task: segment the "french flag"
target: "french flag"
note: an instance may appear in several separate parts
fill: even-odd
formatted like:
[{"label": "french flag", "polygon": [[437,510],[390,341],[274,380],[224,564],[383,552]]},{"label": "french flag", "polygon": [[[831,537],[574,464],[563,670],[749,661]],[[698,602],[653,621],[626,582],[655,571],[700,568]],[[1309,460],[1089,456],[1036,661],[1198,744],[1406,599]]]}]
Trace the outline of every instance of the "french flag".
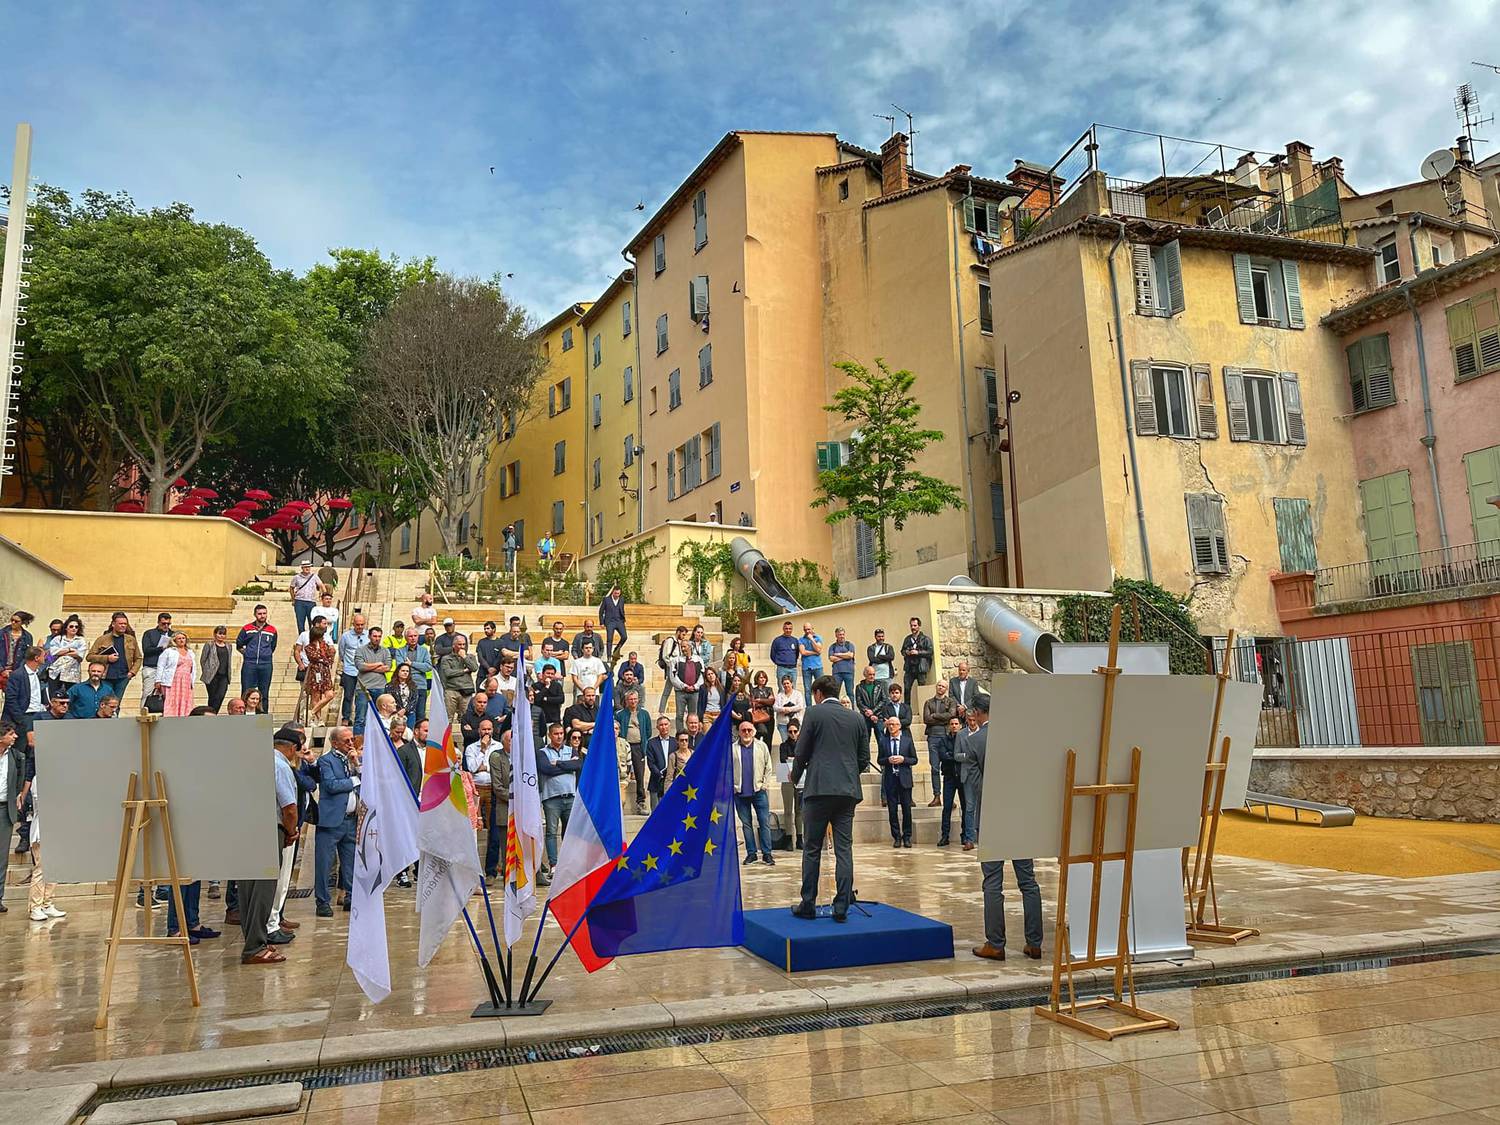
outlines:
[{"label": "french flag", "polygon": [[596,954],[587,922],[579,923],[592,899],[613,872],[625,850],[618,767],[613,728],[614,715],[612,678],[606,676],[598,702],[598,717],[592,737],[598,741],[598,749],[588,753],[578,777],[577,792],[567,829],[561,842],[548,907],[567,935],[572,933],[571,944],[585,970],[591,973],[609,964],[612,958]]}]

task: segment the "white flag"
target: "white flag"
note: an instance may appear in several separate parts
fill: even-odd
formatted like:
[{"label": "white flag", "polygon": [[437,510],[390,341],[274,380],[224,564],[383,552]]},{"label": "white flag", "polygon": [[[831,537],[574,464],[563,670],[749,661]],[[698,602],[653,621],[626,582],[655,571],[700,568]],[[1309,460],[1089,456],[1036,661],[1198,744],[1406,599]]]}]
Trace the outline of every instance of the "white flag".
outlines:
[{"label": "white flag", "polygon": [[527,664],[524,653],[518,672],[518,688],[512,725],[511,768],[512,775],[505,866],[504,920],[505,944],[509,948],[520,938],[524,922],[536,909],[536,876],[543,844],[543,815],[539,790],[531,706],[526,696]]},{"label": "white flag", "polygon": [[378,1003],[389,995],[391,986],[383,894],[392,879],[418,859],[418,805],[398,755],[382,723],[369,723],[360,794],[367,808],[356,847],[346,960],[360,986],[372,1002]]},{"label": "white flag", "polygon": [[415,902],[420,915],[418,965],[427,966],[482,879],[474,829],[469,814],[469,804],[463,783],[462,747],[454,747],[454,730],[446,710],[442,692],[434,690],[429,697],[429,737],[423,752],[424,779],[419,797],[418,836],[420,863]]}]

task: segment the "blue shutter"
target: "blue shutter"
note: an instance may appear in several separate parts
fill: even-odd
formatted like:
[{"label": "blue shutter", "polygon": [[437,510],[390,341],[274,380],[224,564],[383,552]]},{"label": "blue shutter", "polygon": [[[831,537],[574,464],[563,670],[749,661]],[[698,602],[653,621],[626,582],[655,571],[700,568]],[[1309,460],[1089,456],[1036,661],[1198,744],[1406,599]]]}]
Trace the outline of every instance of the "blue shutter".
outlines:
[{"label": "blue shutter", "polygon": [[1258,324],[1256,309],[1250,259],[1247,254],[1234,254],[1233,259],[1233,269],[1240,322],[1248,324]]}]

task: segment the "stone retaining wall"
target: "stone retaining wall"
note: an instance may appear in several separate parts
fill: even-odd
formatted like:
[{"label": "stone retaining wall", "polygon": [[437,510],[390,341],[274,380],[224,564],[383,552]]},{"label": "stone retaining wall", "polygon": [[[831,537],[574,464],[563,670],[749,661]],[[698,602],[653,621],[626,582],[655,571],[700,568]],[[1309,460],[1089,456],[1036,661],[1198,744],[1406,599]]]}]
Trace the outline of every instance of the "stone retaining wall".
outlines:
[{"label": "stone retaining wall", "polygon": [[1500,821],[1500,750],[1492,757],[1417,757],[1381,758],[1376,751],[1364,758],[1257,757],[1251,766],[1250,789],[1300,799],[1349,805],[1360,815],[1483,823]]},{"label": "stone retaining wall", "polygon": [[949,592],[949,608],[937,614],[938,644],[943,667],[955,675],[958,661],[965,660],[970,664],[971,674],[981,685],[986,685],[994,674],[1011,669],[1010,662],[990,648],[978,634],[975,624],[976,605],[984,597],[997,596],[1018,612],[1032,619],[1045,629],[1056,632],[1055,620],[1061,595],[1046,593],[1019,593],[1002,595],[963,593],[961,587]]}]

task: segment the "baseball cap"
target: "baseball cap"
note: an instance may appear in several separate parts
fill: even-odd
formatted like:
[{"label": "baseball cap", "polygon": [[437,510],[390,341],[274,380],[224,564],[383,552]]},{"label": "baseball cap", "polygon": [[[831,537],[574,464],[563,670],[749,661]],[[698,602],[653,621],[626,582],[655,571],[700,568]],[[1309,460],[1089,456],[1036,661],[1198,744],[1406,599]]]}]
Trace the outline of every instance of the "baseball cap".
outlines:
[{"label": "baseball cap", "polygon": [[446,626],[447,625],[455,624],[454,618],[450,617],[444,617],[442,624]]},{"label": "baseball cap", "polygon": [[284,726],[275,732],[273,736],[273,743],[293,744],[299,747],[303,745],[303,732],[291,726]]}]

